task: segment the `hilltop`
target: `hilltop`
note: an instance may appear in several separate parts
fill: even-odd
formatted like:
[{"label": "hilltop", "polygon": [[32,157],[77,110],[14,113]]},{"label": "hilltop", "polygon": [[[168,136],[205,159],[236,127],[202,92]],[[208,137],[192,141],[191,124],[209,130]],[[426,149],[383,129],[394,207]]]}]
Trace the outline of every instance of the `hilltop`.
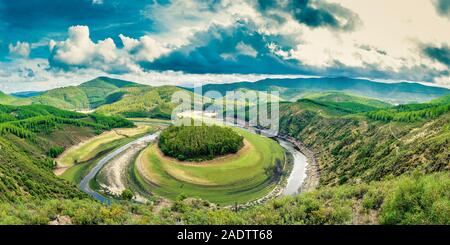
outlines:
[{"label": "hilltop", "polygon": [[311,93],[335,91],[349,93],[356,95],[380,100],[394,104],[399,104],[419,102],[424,102],[449,94],[450,90],[445,88],[427,86],[416,83],[409,83],[405,82],[397,83],[384,83],[361,79],[357,79],[342,77],[330,78],[325,77],[321,78],[304,78],[282,79],[266,79],[254,82],[243,82],[224,84],[207,84],[202,87],[202,92],[205,93],[212,90],[221,92],[223,94],[227,91],[242,89],[247,89],[259,91],[278,91],[282,99],[292,101],[302,98]]},{"label": "hilltop", "polygon": [[[210,84],[202,86],[203,94],[214,89],[224,94],[228,91],[260,91],[267,92],[276,91],[280,92],[280,96],[271,96],[270,101],[296,101],[300,99],[311,100],[317,103],[325,103],[331,107],[338,102],[340,109],[345,109],[349,112],[365,112],[388,107],[392,104],[397,104],[429,101],[449,94],[450,90],[443,88],[426,86],[415,83],[381,83],[368,80],[345,78],[307,78],[285,79],[266,79],[255,82],[243,82],[228,84]],[[172,94],[178,91],[193,91],[193,89],[186,89],[174,86],[166,86],[154,87],[123,80],[104,77],[99,77],[76,86],[63,87],[41,92],[34,92],[16,93],[16,96],[0,94],[0,103],[14,105],[40,104],[53,106],[63,109],[82,111],[92,110],[111,115],[121,115],[125,117],[151,117],[168,119],[176,105],[170,101]]]},{"label": "hilltop", "polygon": [[33,94],[26,94],[26,97],[16,97],[4,94],[0,94],[0,104],[19,105],[38,104],[54,106],[63,109],[80,111],[95,110],[104,114],[113,115],[121,115],[127,117],[141,117],[170,118],[171,112],[175,105],[171,101],[171,96],[174,92],[184,90],[174,86],[167,86],[155,87],[122,80],[105,77],[100,77],[75,86],[63,87]]}]

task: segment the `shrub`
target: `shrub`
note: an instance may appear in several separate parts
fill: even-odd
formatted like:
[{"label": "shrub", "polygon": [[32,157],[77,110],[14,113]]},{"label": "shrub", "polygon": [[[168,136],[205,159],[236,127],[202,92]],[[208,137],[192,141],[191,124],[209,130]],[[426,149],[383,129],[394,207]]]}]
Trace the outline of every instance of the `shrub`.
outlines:
[{"label": "shrub", "polygon": [[52,158],[56,158],[59,155],[64,151],[64,147],[59,146],[56,146],[52,147],[48,150],[47,155]]},{"label": "shrub", "polygon": [[450,179],[447,173],[437,177],[433,176],[429,176],[418,178],[406,178],[401,180],[396,188],[387,196],[382,208],[380,216],[380,223],[385,224],[450,224]]},{"label": "shrub", "polygon": [[132,200],[134,195],[133,196],[133,192],[131,190],[127,189],[126,189],[124,190],[123,190],[121,194],[121,198],[125,200]]}]

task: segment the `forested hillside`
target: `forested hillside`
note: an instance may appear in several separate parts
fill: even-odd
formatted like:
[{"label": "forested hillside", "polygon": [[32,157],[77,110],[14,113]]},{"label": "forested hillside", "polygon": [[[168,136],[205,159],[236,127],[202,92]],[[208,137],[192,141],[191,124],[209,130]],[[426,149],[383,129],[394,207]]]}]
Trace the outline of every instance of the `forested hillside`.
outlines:
[{"label": "forested hillside", "polygon": [[16,97],[0,93],[0,104],[17,105],[24,105],[35,104],[48,105],[63,109],[83,111],[90,110],[94,110],[100,113],[110,115],[120,115],[126,117],[147,117],[169,119],[172,111],[176,104],[171,102],[172,94],[178,91],[189,91],[173,86],[168,86],[154,87],[112,78],[104,77],[100,77],[76,86],[72,86],[53,89],[27,97]]},{"label": "forested hillside", "polygon": [[[353,114],[338,109],[335,104],[331,107],[326,104],[315,103],[309,100],[301,100],[294,103],[282,103],[280,111],[280,132],[297,138],[313,149],[317,154],[320,171],[320,182],[323,186],[374,181],[381,180],[409,172],[418,171],[425,173],[450,170],[450,112],[441,108],[448,108],[449,104],[421,104],[407,105],[365,113]],[[381,120],[373,115],[389,112],[393,118],[407,118],[407,120]],[[412,113],[413,117],[404,113]]]},{"label": "forested hillside", "polygon": [[123,95],[121,99],[111,103],[99,107],[96,111],[100,113],[121,115],[127,117],[146,117],[157,118],[170,119],[172,110],[177,106],[171,102],[172,94],[178,91],[182,91],[182,89],[172,86],[151,87],[147,86],[148,87],[130,88],[124,89]]},{"label": "forested hillside", "polygon": [[282,99],[292,101],[305,97],[312,93],[335,91],[349,93],[365,97],[377,99],[397,104],[424,102],[443,96],[449,93],[449,89],[437,87],[426,86],[416,83],[383,83],[360,79],[356,79],[345,77],[322,77],[318,78],[266,79],[254,82],[244,82],[221,84],[209,84],[202,86],[203,93],[213,90],[221,92],[223,95],[227,91],[242,89],[247,89],[266,92],[275,91],[279,92]]},{"label": "forested hillside", "polygon": [[82,140],[115,127],[129,127],[134,126],[131,122],[120,117],[109,117],[98,114],[87,115],[74,112],[61,110],[50,106],[39,105],[17,106],[0,105],[0,201],[25,202],[30,199],[67,198],[82,198],[86,196],[74,186],[55,176],[52,171],[55,164],[53,158],[62,152],[65,148],[77,143]]},{"label": "forested hillside", "polygon": [[405,122],[413,122],[420,121],[426,119],[433,119],[438,117],[450,111],[450,95],[432,101],[428,103],[418,104],[412,104],[400,105],[389,109],[379,110],[368,113],[368,117],[372,119],[379,120],[386,122],[394,121]]},{"label": "forested hillside", "polygon": [[[130,122],[118,116],[111,117],[96,113],[88,115],[41,105],[15,106],[0,105],[0,190],[0,223],[25,224],[71,223],[78,224],[307,224],[450,224],[449,166],[450,160],[450,112],[440,108],[448,108],[449,97],[444,97],[422,104],[390,106],[381,102],[338,93],[314,94],[294,102],[282,102],[280,110],[280,132],[294,137],[303,142],[315,152],[320,174],[320,186],[317,190],[292,197],[278,198],[267,203],[235,212],[201,200],[180,198],[165,208],[158,206],[159,200],[155,199],[147,204],[141,204],[124,201],[105,206],[89,198],[74,186],[56,177],[51,171],[54,166],[53,158],[61,153],[63,149],[93,135],[112,128],[133,126]],[[152,103],[159,106],[162,98],[170,98],[171,89],[163,87],[157,95]],[[127,105],[137,105],[142,94],[138,93]],[[393,117],[388,120],[373,116],[388,112]],[[151,88],[144,94],[157,92]],[[139,89],[128,86],[127,90]]]}]

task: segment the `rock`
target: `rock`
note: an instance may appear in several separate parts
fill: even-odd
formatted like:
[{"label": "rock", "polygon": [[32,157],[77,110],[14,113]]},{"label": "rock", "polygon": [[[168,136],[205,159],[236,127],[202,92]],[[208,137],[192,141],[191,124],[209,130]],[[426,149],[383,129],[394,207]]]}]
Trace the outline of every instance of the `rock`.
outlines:
[{"label": "rock", "polygon": [[61,215],[63,216],[58,215],[55,220],[49,222],[49,225],[71,225],[72,223],[71,218],[69,216]]}]

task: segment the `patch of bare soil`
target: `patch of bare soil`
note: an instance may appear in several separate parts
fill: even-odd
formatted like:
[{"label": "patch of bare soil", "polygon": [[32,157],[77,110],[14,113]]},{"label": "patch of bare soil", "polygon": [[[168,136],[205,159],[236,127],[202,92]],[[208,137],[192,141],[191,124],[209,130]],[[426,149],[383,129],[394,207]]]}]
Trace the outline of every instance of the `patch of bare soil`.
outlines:
[{"label": "patch of bare soil", "polygon": [[58,215],[55,220],[50,221],[49,224],[50,225],[71,225],[72,223],[71,217],[67,216],[61,215],[63,216]]},{"label": "patch of bare soil", "polygon": [[[117,196],[121,194],[127,187],[127,173],[129,164],[131,164],[136,155],[149,144],[146,142],[137,142],[130,147],[119,155],[110,161],[99,173],[102,177],[99,181],[101,186],[109,193]],[[147,200],[140,196],[136,196],[137,201],[145,202]]]}]

